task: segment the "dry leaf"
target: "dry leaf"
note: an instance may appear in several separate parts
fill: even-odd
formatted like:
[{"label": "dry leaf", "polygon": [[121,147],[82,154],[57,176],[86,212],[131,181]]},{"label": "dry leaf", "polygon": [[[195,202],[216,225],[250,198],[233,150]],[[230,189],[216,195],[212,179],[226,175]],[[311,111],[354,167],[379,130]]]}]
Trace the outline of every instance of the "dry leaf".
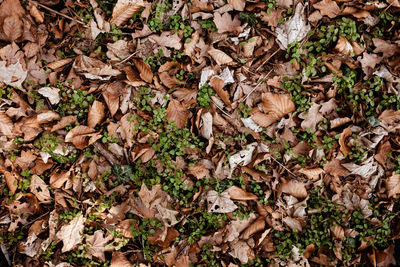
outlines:
[{"label": "dry leaf", "polygon": [[343,38],[340,34],[339,37],[339,39],[335,47],[335,50],[344,55],[350,56],[354,51],[353,52],[353,48],[349,41],[344,37]]},{"label": "dry leaf", "polygon": [[4,61],[0,61],[0,81],[8,85],[18,87],[16,88],[21,88],[22,84],[25,80],[27,76],[28,72],[24,70],[19,60],[17,63],[6,66],[6,64]]},{"label": "dry leaf", "polygon": [[86,237],[86,242],[90,244],[90,246],[88,246],[87,255],[90,259],[91,259],[93,255],[95,257],[103,261],[105,261],[105,254],[104,256],[105,247],[107,244],[112,238],[111,236],[104,238],[103,233],[101,230],[96,230],[93,235],[89,236]]},{"label": "dry leaf", "polygon": [[388,192],[388,196],[391,197],[399,197],[396,195],[400,193],[400,174],[396,174],[389,177],[386,182],[386,188]]},{"label": "dry leaf", "polygon": [[5,136],[11,137],[14,136],[13,132],[13,128],[14,126],[12,121],[5,113],[1,112],[0,113],[0,133]]},{"label": "dry leaf", "polygon": [[217,77],[215,77],[211,79],[210,83],[211,85],[218,95],[226,105],[230,108],[231,108],[231,102],[229,98],[229,93],[225,90],[223,88],[225,84],[223,80]]},{"label": "dry leaf", "polygon": [[247,264],[249,260],[251,260],[255,258],[255,256],[254,252],[249,246],[247,243],[241,240],[240,240],[230,244],[230,248],[229,255],[230,255],[235,258],[239,259],[242,264]]},{"label": "dry leaf", "polygon": [[304,120],[303,121],[300,126],[304,129],[310,129],[313,134],[317,129],[316,127],[318,123],[322,121],[324,118],[319,111],[321,105],[316,104],[314,103],[309,110],[305,113],[299,114],[298,117]]},{"label": "dry leaf", "polygon": [[268,126],[274,122],[279,120],[286,115],[295,110],[295,106],[293,101],[291,100],[289,96],[281,94],[276,94],[268,92],[269,93],[263,93],[262,95],[263,109],[266,116],[257,113],[252,116],[252,119],[260,125],[264,127]]},{"label": "dry leaf", "polygon": [[43,87],[38,90],[38,93],[42,95],[48,99],[52,105],[58,104],[60,100],[60,96],[59,95],[60,89],[53,87]]},{"label": "dry leaf", "polygon": [[307,22],[305,14],[305,7],[302,3],[298,3],[296,7],[294,15],[288,20],[284,23],[278,25],[276,29],[277,41],[281,49],[286,50],[289,44],[294,42],[303,40],[307,35],[311,28],[311,27]]},{"label": "dry leaf", "polygon": [[228,4],[235,10],[241,11],[245,11],[244,10],[246,4],[246,1],[244,0],[228,0]]},{"label": "dry leaf", "polygon": [[118,0],[118,1],[114,7],[111,20],[110,19],[110,23],[114,24],[119,27],[123,24],[135,14],[135,12],[138,12],[141,8],[145,6],[143,0]]},{"label": "dry leaf", "polygon": [[207,51],[210,56],[215,60],[218,65],[220,65],[229,64],[233,62],[232,58],[230,57],[226,54],[220,50],[212,48]]},{"label": "dry leaf", "polygon": [[92,128],[93,128],[102,121],[105,116],[104,105],[100,102],[96,100],[96,102],[95,100],[90,108],[88,115],[88,126]]},{"label": "dry leaf", "polygon": [[56,236],[63,241],[62,253],[64,253],[71,250],[77,245],[81,243],[83,239],[84,222],[85,220],[84,216],[80,214],[81,215],[77,216],[71,221],[66,225],[63,225],[59,231],[57,232]]},{"label": "dry leaf", "polygon": [[240,19],[239,21],[238,16],[235,16],[233,20],[232,19],[230,14],[228,13],[227,12],[222,15],[220,13],[216,12],[214,14],[214,22],[218,30],[218,33],[230,32],[234,32],[241,24]]},{"label": "dry leaf", "polygon": [[130,263],[122,252],[116,251],[117,252],[113,252],[111,261],[110,266],[111,267],[133,267],[134,265]]},{"label": "dry leaf", "polygon": [[231,186],[231,187],[224,191],[225,192],[227,192],[232,200],[240,200],[244,201],[249,200],[253,200],[257,201],[258,199],[258,197],[252,193],[250,193],[236,186]]},{"label": "dry leaf", "polygon": [[175,49],[176,50],[180,50],[182,46],[181,39],[177,34],[173,34],[172,32],[165,31],[160,34],[162,35],[153,35],[149,36],[149,38],[155,41],[159,46],[163,46]]},{"label": "dry leaf", "polygon": [[176,122],[177,127],[181,129],[185,127],[186,126],[186,122],[189,115],[189,111],[178,101],[174,99],[171,99],[168,105],[167,112],[167,120]]},{"label": "dry leaf", "polygon": [[230,199],[228,192],[224,192],[219,195],[219,193],[214,190],[210,190],[207,194],[208,212],[217,213],[228,213],[232,212],[237,209],[237,207],[234,202]]},{"label": "dry leaf", "polygon": [[252,235],[256,233],[264,230],[266,224],[265,222],[265,218],[263,217],[259,217],[258,219],[247,228],[246,229],[241,235],[241,238],[245,240],[249,239]]},{"label": "dry leaf", "polygon": [[40,202],[45,203],[50,203],[52,200],[48,186],[39,176],[35,175],[33,175],[31,179],[30,189],[32,193],[34,193]]},{"label": "dry leaf", "polygon": [[324,0],[320,2],[314,4],[313,7],[319,10],[323,16],[325,15],[331,18],[333,18],[337,17],[340,13],[341,11],[339,7],[335,1],[329,0]]},{"label": "dry leaf", "polygon": [[149,83],[152,83],[153,79],[153,74],[149,65],[141,60],[136,59],[135,61],[134,59],[134,63],[140,74],[140,77],[145,81]]},{"label": "dry leaf", "polygon": [[290,181],[282,183],[281,186],[281,191],[284,193],[286,193],[293,196],[297,198],[303,198],[307,197],[308,194],[306,189],[304,183],[293,180],[290,180]]}]

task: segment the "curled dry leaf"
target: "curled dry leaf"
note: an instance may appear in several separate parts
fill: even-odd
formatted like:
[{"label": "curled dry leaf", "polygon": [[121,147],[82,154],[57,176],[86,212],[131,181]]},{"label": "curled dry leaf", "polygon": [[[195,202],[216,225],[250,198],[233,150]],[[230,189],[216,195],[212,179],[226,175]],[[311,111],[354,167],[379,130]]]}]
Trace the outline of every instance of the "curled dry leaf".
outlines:
[{"label": "curled dry leaf", "polygon": [[211,79],[210,83],[211,85],[218,95],[226,105],[230,108],[231,108],[231,102],[229,98],[229,93],[225,90],[223,88],[225,84],[223,80],[217,77],[215,77]]},{"label": "curled dry leaf", "polygon": [[65,58],[67,59],[63,59],[56,61],[52,62],[45,66],[53,70],[56,70],[61,68],[74,61],[74,59],[72,58]]},{"label": "curled dry leaf", "polygon": [[145,6],[144,1],[142,0],[118,0],[118,1],[113,10],[112,17],[110,21],[110,23],[114,24],[119,27],[123,24],[137,12],[143,7]]},{"label": "curled dry leaf", "polygon": [[319,179],[321,174],[325,172],[320,168],[315,168],[309,169],[303,168],[298,171],[303,174],[308,178],[312,180],[317,180]]},{"label": "curled dry leaf", "polygon": [[241,238],[245,240],[249,239],[252,235],[256,233],[264,230],[266,224],[265,222],[265,218],[263,217],[259,217],[256,221],[251,224],[241,235]]},{"label": "curled dry leaf", "polygon": [[92,128],[93,128],[102,121],[105,115],[104,106],[102,103],[96,100],[96,102],[95,100],[90,108],[88,115],[88,126]]},{"label": "curled dry leaf", "polygon": [[9,64],[11,65],[6,66],[6,63],[4,61],[0,61],[0,81],[8,85],[18,87],[16,88],[21,88],[22,84],[25,80],[27,76],[28,72],[27,71],[23,69],[22,65],[19,61],[14,64]]},{"label": "curled dry leaf", "polygon": [[301,126],[304,129],[310,129],[313,134],[317,129],[316,125],[324,119],[324,118],[320,112],[319,111],[321,105],[316,104],[314,103],[309,110],[305,113],[300,114],[298,117],[302,119],[303,119]]},{"label": "curled dry leaf", "polygon": [[293,180],[291,180],[287,182],[283,182],[281,185],[281,191],[284,193],[286,193],[293,196],[297,198],[303,198],[307,197],[308,194],[306,189],[304,183]]},{"label": "curled dry leaf", "polygon": [[352,132],[350,128],[346,128],[342,133],[339,139],[340,151],[345,155],[349,154],[350,153],[350,149],[347,145],[346,142],[348,138],[352,135]]},{"label": "curled dry leaf", "polygon": [[331,129],[335,129],[336,128],[344,125],[351,121],[351,119],[347,117],[343,117],[345,118],[337,118],[330,121],[330,127]]},{"label": "curled dry leaf", "polygon": [[297,230],[295,231],[300,232],[302,231],[302,227],[300,223],[297,219],[289,217],[286,217],[281,220],[292,230]]},{"label": "curled dry leaf", "polygon": [[215,60],[218,65],[220,65],[229,64],[233,62],[232,58],[230,57],[226,54],[220,50],[213,48],[212,48],[208,50],[208,54]]},{"label": "curled dry leaf", "polygon": [[143,62],[143,60],[139,59],[135,59],[134,62],[135,66],[139,72],[140,73],[140,77],[145,81],[149,83],[152,83],[153,78],[153,74],[150,67],[147,63]]},{"label": "curled dry leaf", "polygon": [[350,55],[354,52],[353,49],[352,45],[350,43],[346,38],[339,35],[339,39],[335,47],[335,50],[344,55]]}]

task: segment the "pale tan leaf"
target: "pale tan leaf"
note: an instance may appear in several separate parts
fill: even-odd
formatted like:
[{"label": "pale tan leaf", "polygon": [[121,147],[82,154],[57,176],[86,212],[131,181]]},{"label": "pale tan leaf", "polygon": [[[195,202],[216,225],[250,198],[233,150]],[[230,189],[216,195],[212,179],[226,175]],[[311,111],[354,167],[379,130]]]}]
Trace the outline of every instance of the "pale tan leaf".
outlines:
[{"label": "pale tan leaf", "polygon": [[317,129],[317,124],[323,120],[324,118],[320,112],[319,111],[321,105],[317,104],[314,103],[311,107],[306,113],[302,113],[297,116],[303,120],[301,124],[301,127],[306,130],[306,129],[310,129],[313,134]]},{"label": "pale tan leaf", "polygon": [[112,238],[111,236],[104,238],[103,233],[101,230],[96,230],[93,235],[89,236],[86,237],[86,241],[91,245],[89,246],[88,247],[87,255],[91,260],[92,256],[93,256],[103,261],[105,261],[105,254],[104,256],[105,247],[107,244]]},{"label": "pale tan leaf", "polygon": [[297,219],[289,217],[286,217],[281,220],[292,230],[297,230],[295,231],[300,232],[302,231],[302,227],[300,223]]},{"label": "pale tan leaf", "polygon": [[350,56],[348,55],[350,55],[354,52],[353,49],[352,45],[350,43],[346,38],[339,35],[339,39],[335,47],[335,50],[342,54]]},{"label": "pale tan leaf", "polygon": [[214,22],[218,30],[218,33],[231,32],[236,31],[236,30],[241,24],[240,20],[238,18],[236,15],[232,21],[231,15],[227,12],[222,15],[220,13],[216,12],[214,14]]},{"label": "pale tan leaf", "polygon": [[239,259],[242,264],[247,264],[249,260],[251,260],[255,258],[255,253],[245,241],[240,240],[230,244],[230,248],[229,255],[230,255],[235,258]]},{"label": "pale tan leaf", "polygon": [[32,5],[29,10],[31,15],[35,20],[38,23],[43,23],[44,19],[44,12],[39,11],[35,5]]},{"label": "pale tan leaf", "polygon": [[63,241],[62,253],[64,253],[71,250],[77,245],[81,243],[83,239],[84,222],[85,220],[84,216],[81,213],[80,215],[76,217],[66,225],[63,225],[59,231],[57,232],[56,236]]},{"label": "pale tan leaf", "polygon": [[1,112],[0,113],[0,132],[2,135],[9,136],[9,137],[14,136],[13,131],[13,123],[11,119],[5,113]]},{"label": "pale tan leaf", "polygon": [[15,173],[11,173],[5,170],[0,171],[4,174],[7,185],[9,189],[12,194],[13,196],[18,188],[18,177]]},{"label": "pale tan leaf", "polygon": [[102,121],[105,116],[104,105],[100,102],[96,100],[96,102],[95,100],[90,108],[88,115],[88,126],[92,128],[93,128]]},{"label": "pale tan leaf", "polygon": [[228,4],[235,10],[241,11],[245,11],[244,10],[246,4],[246,1],[244,0],[228,0]]},{"label": "pale tan leaf", "polygon": [[389,177],[386,182],[386,188],[388,192],[388,196],[390,197],[394,197],[394,196],[398,197],[398,195],[400,192],[400,174],[396,174]]},{"label": "pale tan leaf", "polygon": [[203,165],[201,164],[197,164],[193,166],[189,166],[187,169],[187,174],[188,174],[192,175],[198,179],[202,179],[209,175],[209,170]]},{"label": "pale tan leaf", "polygon": [[189,43],[185,43],[184,46],[184,51],[185,55],[189,56],[191,58],[193,55],[195,51],[196,46],[200,38],[199,33],[198,31],[195,31],[192,35]]},{"label": "pale tan leaf", "polygon": [[155,41],[159,46],[163,46],[175,49],[176,50],[180,50],[182,46],[181,38],[176,34],[171,33],[173,32],[164,31],[161,35],[153,35],[149,36],[149,38]]},{"label": "pale tan leaf", "polygon": [[316,9],[320,10],[321,14],[324,15],[325,15],[331,18],[334,18],[339,15],[341,11],[339,7],[335,1],[329,0],[323,0],[313,5]]},{"label": "pale tan leaf", "polygon": [[241,188],[236,186],[231,186],[231,187],[225,190],[224,192],[227,192],[232,200],[240,200],[244,201],[249,200],[258,200],[258,197],[252,193],[248,192]]},{"label": "pale tan leaf", "polygon": [[212,48],[208,50],[208,54],[215,60],[218,65],[220,65],[229,64],[233,62],[232,58],[230,57],[226,54],[220,50],[213,48]]},{"label": "pale tan leaf", "polygon": [[189,111],[178,101],[174,99],[171,99],[168,105],[167,110],[167,120],[170,121],[175,121],[178,128],[184,128],[189,115]]},{"label": "pale tan leaf", "polygon": [[55,120],[59,120],[60,119],[60,115],[57,113],[53,111],[46,111],[37,115],[37,123],[40,124],[44,124]]},{"label": "pale tan leaf", "polygon": [[22,65],[19,61],[14,64],[9,64],[11,65],[6,66],[6,63],[4,61],[0,61],[0,81],[4,82],[6,84],[11,86],[15,86],[19,88],[21,88],[22,84],[25,80],[27,76],[27,71],[23,69]]},{"label": "pale tan leaf", "polygon": [[332,232],[335,238],[340,239],[338,240],[344,241],[344,229],[339,225],[335,225],[333,228]]},{"label": "pale tan leaf", "polygon": [[118,1],[113,10],[112,17],[110,21],[110,23],[114,24],[119,27],[123,24],[137,12],[143,7],[145,6],[143,0],[118,0]]},{"label": "pale tan leaf", "polygon": [[319,176],[324,173],[324,172],[325,171],[320,168],[315,168],[309,169],[303,168],[299,170],[299,172],[305,175],[309,179],[313,180],[317,180],[321,177]]},{"label": "pale tan leaf", "polygon": [[136,67],[140,74],[140,77],[145,81],[149,83],[152,83],[153,81],[153,74],[149,65],[141,60],[142,59],[138,59],[134,60],[135,67]]},{"label": "pale tan leaf", "polygon": [[[262,128],[261,127],[268,127],[269,126],[275,122],[279,120],[279,118],[275,115],[277,114],[265,114],[261,112],[257,111],[250,117],[252,121],[254,121],[258,126],[262,126],[260,127],[261,128],[258,132],[262,131]],[[253,130],[257,129],[257,128],[253,126],[254,127],[248,127]],[[250,121],[249,121],[250,123],[252,122]],[[243,119],[242,120],[243,122]]]},{"label": "pale tan leaf", "polygon": [[299,182],[294,180],[290,180],[290,181],[282,183],[281,187],[281,191],[284,193],[286,193],[293,196],[297,198],[303,198],[307,197],[308,194],[304,184],[303,182]]},{"label": "pale tan leaf", "polygon": [[210,190],[207,194],[207,196],[208,212],[217,213],[228,213],[232,212],[238,208],[235,204],[230,198],[229,194],[226,192],[224,192],[219,195],[219,193],[214,190]]},{"label": "pale tan leaf", "polygon": [[35,175],[33,175],[31,179],[30,189],[32,193],[34,193],[38,199],[41,203],[50,203],[52,199],[48,186],[39,176]]},{"label": "pale tan leaf", "polygon": [[52,62],[45,66],[53,70],[55,70],[63,67],[70,63],[75,59],[72,58],[65,58],[67,59],[63,59],[56,61]]},{"label": "pale tan leaf", "polygon": [[77,117],[75,116],[69,115],[71,116],[68,116],[61,118],[61,120],[54,125],[51,130],[53,132],[64,128],[69,125],[72,125],[77,122]]},{"label": "pale tan leaf", "polygon": [[58,104],[60,100],[60,96],[59,95],[60,89],[53,87],[43,87],[39,89],[38,92],[40,94],[48,99],[52,105]]},{"label": "pale tan leaf", "polygon": [[344,125],[351,121],[351,119],[347,117],[342,117],[344,118],[337,118],[330,121],[330,127],[331,129],[335,129],[336,128]]}]

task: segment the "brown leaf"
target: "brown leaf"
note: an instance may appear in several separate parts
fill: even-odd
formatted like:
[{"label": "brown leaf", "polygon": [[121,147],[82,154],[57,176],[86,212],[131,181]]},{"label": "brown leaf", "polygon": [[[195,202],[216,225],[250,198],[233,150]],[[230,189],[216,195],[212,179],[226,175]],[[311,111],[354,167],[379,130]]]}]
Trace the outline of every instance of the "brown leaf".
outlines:
[{"label": "brown leaf", "polygon": [[246,229],[241,235],[241,239],[247,240],[248,239],[254,234],[258,232],[263,231],[265,227],[265,218],[263,217],[259,217],[258,219],[247,228]]},{"label": "brown leaf", "polygon": [[269,24],[267,25],[275,27],[278,25],[279,21],[282,17],[282,13],[284,12],[284,9],[279,8],[277,9],[271,10],[269,14],[267,12],[263,11],[260,12],[261,17],[260,15],[262,21]]},{"label": "brown leaf", "polygon": [[375,67],[375,66],[381,62],[382,59],[383,58],[375,54],[369,54],[366,52],[363,53],[363,58],[359,57],[357,58],[358,60],[361,64],[363,71],[366,75],[370,75]]},{"label": "brown leaf", "polygon": [[377,38],[373,38],[373,42],[375,47],[376,47],[373,52],[375,53],[379,53],[382,52],[383,57],[386,58],[390,57],[399,52],[400,52],[400,49],[398,45],[394,44],[393,45],[390,41]]},{"label": "brown leaf", "polygon": [[20,38],[22,36],[23,30],[23,23],[20,17],[16,15],[12,15],[6,17],[3,22],[3,29],[9,40],[9,41],[13,42]]},{"label": "brown leaf", "polygon": [[276,94],[268,92],[268,93],[262,93],[263,111],[271,118],[269,119],[274,120],[276,121],[280,119],[291,112],[295,111],[295,106],[293,101],[292,101],[288,95],[280,94]]},{"label": "brown leaf", "polygon": [[9,189],[12,194],[13,196],[18,188],[18,177],[15,173],[11,173],[7,171],[3,170],[2,171],[3,175],[4,174],[7,185]]},{"label": "brown leaf", "polygon": [[305,175],[309,179],[313,180],[317,180],[319,179],[321,174],[325,171],[320,168],[315,168],[309,169],[303,168],[299,170],[299,172]]},{"label": "brown leaf", "polygon": [[202,179],[208,176],[209,175],[209,171],[204,165],[200,164],[197,164],[193,166],[189,166],[187,169],[187,174],[192,175],[198,179]]},{"label": "brown leaf", "polygon": [[149,38],[155,41],[159,46],[163,47],[167,47],[172,48],[176,50],[180,50],[182,46],[181,39],[177,34],[173,34],[172,32],[165,31],[160,34],[162,35],[153,35],[149,36]]},{"label": "brown leaf", "polygon": [[344,125],[345,124],[346,124],[351,121],[351,119],[347,117],[343,117],[345,118],[337,118],[330,121],[330,127],[331,129],[335,129],[336,128]]},{"label": "brown leaf", "polygon": [[112,238],[111,236],[104,238],[103,233],[101,230],[96,230],[93,235],[89,236],[86,237],[86,241],[91,245],[89,247],[88,245],[87,256],[91,259],[93,255],[95,257],[103,261],[105,261],[105,254],[104,256],[105,247],[107,244]]},{"label": "brown leaf", "polygon": [[90,108],[88,115],[88,126],[92,128],[93,128],[102,121],[105,115],[104,106],[102,103],[96,100],[96,102],[95,100]]},{"label": "brown leaf", "polygon": [[30,8],[30,13],[33,18],[34,18],[37,23],[43,23],[44,19],[44,12],[39,11],[35,5],[32,5]]},{"label": "brown leaf", "polygon": [[245,0],[228,0],[228,4],[235,10],[241,11],[245,11],[244,10],[246,4]]},{"label": "brown leaf", "polygon": [[314,103],[311,107],[306,113],[302,113],[297,116],[303,120],[302,124],[301,122],[301,127],[306,130],[306,129],[310,129],[313,134],[317,129],[316,127],[318,123],[322,121],[324,118],[319,111],[321,105]]},{"label": "brown leaf", "polygon": [[69,178],[71,174],[71,171],[66,171],[68,172],[53,173],[50,177],[50,183],[51,187],[56,188],[61,188],[64,184]]},{"label": "brown leaf", "polygon": [[28,168],[32,168],[34,166],[34,162],[37,157],[37,156],[33,154],[32,150],[26,150],[28,151],[23,150],[21,153],[21,156],[16,158],[15,163],[24,171],[28,169]]},{"label": "brown leaf", "polygon": [[38,199],[41,203],[51,203],[52,199],[48,186],[39,176],[35,175],[33,175],[31,179],[30,189],[32,193],[34,193]]},{"label": "brown leaf", "polygon": [[350,152],[350,148],[347,146],[346,141],[352,134],[352,132],[350,128],[345,128],[347,129],[344,129],[339,139],[340,151],[345,155],[349,154]]},{"label": "brown leaf", "polygon": [[249,200],[258,200],[258,197],[252,193],[250,193],[246,191],[241,188],[236,186],[232,186],[223,192],[227,192],[232,200],[244,200],[242,201]]},{"label": "brown leaf", "polygon": [[87,147],[88,146],[90,141],[90,137],[94,136],[94,134],[95,130],[93,128],[81,125],[78,125],[68,132],[66,136],[65,137],[65,142],[72,142],[76,148],[77,147],[79,149],[83,149]]},{"label": "brown leaf", "polygon": [[303,198],[307,197],[308,194],[306,189],[304,183],[293,180],[288,181],[290,182],[286,182],[282,183],[281,187],[281,191],[284,193],[286,193],[293,196],[297,198]]},{"label": "brown leaf", "polygon": [[395,197],[397,198],[398,196],[396,195],[400,193],[400,174],[396,174],[389,177],[386,182],[386,188],[388,192],[388,196],[391,197],[397,196]]},{"label": "brown leaf", "polygon": [[229,93],[225,90],[223,88],[225,84],[223,80],[217,77],[215,77],[211,79],[210,83],[211,85],[218,95],[229,108],[231,108],[231,102],[229,98]]},{"label": "brown leaf", "polygon": [[238,18],[236,15],[232,21],[231,15],[227,12],[222,15],[220,13],[216,12],[214,14],[214,22],[218,30],[218,33],[230,32],[234,32],[241,24],[240,20]]},{"label": "brown leaf", "polygon": [[335,1],[329,0],[323,0],[323,1],[316,3],[312,6],[320,11],[322,15],[325,15],[331,18],[334,18],[339,15],[341,11],[339,7]]},{"label": "brown leaf", "polygon": [[210,56],[215,60],[218,65],[231,64],[233,61],[231,57],[230,57],[226,54],[220,50],[213,48],[212,48],[207,51]]},{"label": "brown leaf", "polygon": [[0,112],[0,133],[5,136],[10,137],[14,136],[13,131],[13,123],[11,119],[11,118],[8,117],[4,112]]},{"label": "brown leaf", "polygon": [[181,84],[177,79],[175,76],[173,76],[171,77],[167,72],[161,72],[159,75],[159,77],[162,83],[167,87],[171,89],[174,89],[182,85]]},{"label": "brown leaf", "polygon": [[185,55],[189,56],[191,59],[195,51],[196,46],[199,41],[200,38],[199,33],[200,32],[196,31],[192,34],[190,42],[188,43],[185,42],[184,47],[184,51]]},{"label": "brown leaf", "polygon": [[228,192],[224,191],[224,192],[220,194],[214,190],[210,190],[207,194],[208,212],[217,213],[228,213],[232,212],[237,209],[237,207],[234,202],[230,199]]},{"label": "brown leaf", "polygon": [[56,70],[61,68],[65,66],[75,60],[73,59],[75,58],[65,58],[67,59],[63,59],[56,61],[52,62],[45,66],[53,70]]},{"label": "brown leaf", "polygon": [[344,241],[344,232],[343,228],[339,225],[335,225],[333,228],[332,232],[335,238],[340,239],[338,240]]},{"label": "brown leaf", "polygon": [[254,252],[247,243],[241,240],[240,240],[230,244],[230,248],[229,255],[230,255],[235,258],[239,259],[242,264],[247,264],[249,260],[251,260],[255,258],[255,254]]},{"label": "brown leaf", "polygon": [[122,252],[117,251],[112,253],[112,257],[110,265],[110,267],[129,267],[134,265],[130,263]]},{"label": "brown leaf", "polygon": [[386,161],[388,157],[389,154],[390,156],[392,152],[392,148],[391,145],[389,141],[384,141],[386,142],[381,142],[379,145],[377,153],[374,156],[374,157],[382,166],[386,167]]},{"label": "brown leaf", "polygon": [[335,50],[344,55],[350,56],[354,51],[353,52],[353,48],[349,41],[344,37],[343,38],[340,34],[339,37],[339,39],[335,47]]},{"label": "brown leaf", "polygon": [[110,19],[110,23],[114,24],[119,27],[123,24],[130,18],[143,7],[145,6],[143,0],[118,0],[117,4],[114,7],[111,20]]},{"label": "brown leaf", "polygon": [[178,101],[174,99],[171,99],[168,105],[167,110],[167,120],[170,121],[175,121],[178,128],[182,129],[186,126],[186,122],[188,118],[189,114],[189,111]]},{"label": "brown leaf", "polygon": [[143,60],[139,59],[135,59],[134,62],[135,66],[139,72],[140,73],[140,77],[145,81],[149,83],[152,83],[153,81],[153,74],[150,67],[147,63],[143,62]]},{"label": "brown leaf", "polygon": [[53,132],[64,128],[69,125],[72,125],[77,122],[77,117],[72,115],[64,117],[52,127],[51,132]]}]

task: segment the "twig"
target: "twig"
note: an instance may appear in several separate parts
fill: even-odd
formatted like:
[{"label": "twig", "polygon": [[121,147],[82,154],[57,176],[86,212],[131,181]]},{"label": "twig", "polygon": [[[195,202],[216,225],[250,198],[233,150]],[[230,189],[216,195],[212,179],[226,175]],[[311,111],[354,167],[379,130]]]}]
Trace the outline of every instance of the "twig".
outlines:
[{"label": "twig", "polygon": [[42,4],[29,0],[32,4],[35,4],[42,8],[54,13],[61,16],[71,20],[80,24],[87,28],[88,26],[83,22],[69,16],[57,11],[50,8]]},{"label": "twig", "polygon": [[111,153],[106,149],[98,142],[95,142],[94,145],[97,150],[98,150],[112,165],[117,164],[120,162],[114,157],[115,156]]},{"label": "twig", "polygon": [[259,87],[265,78],[267,78],[272,71],[274,69],[271,69],[264,77],[260,78],[259,82],[258,83],[251,91],[241,102],[247,101],[245,100]]},{"label": "twig", "polygon": [[232,118],[231,115],[226,112],[220,107],[218,105],[213,99],[211,99],[217,108],[219,109],[226,115],[230,118]]},{"label": "twig", "polygon": [[298,176],[296,175],[285,166],[272,156],[269,157],[271,158],[283,168],[289,173],[296,177]]},{"label": "twig", "polygon": [[130,55],[120,62],[116,63],[115,66],[119,65],[127,61],[134,56],[137,52],[136,50],[135,52]]},{"label": "twig", "polygon": [[279,48],[269,56],[261,65],[257,67],[256,71],[257,71],[263,66],[277,53],[282,49]]},{"label": "twig", "polygon": [[43,214],[33,220],[22,227],[22,228],[26,228],[27,227],[36,221],[48,215],[50,212],[47,212]]}]

